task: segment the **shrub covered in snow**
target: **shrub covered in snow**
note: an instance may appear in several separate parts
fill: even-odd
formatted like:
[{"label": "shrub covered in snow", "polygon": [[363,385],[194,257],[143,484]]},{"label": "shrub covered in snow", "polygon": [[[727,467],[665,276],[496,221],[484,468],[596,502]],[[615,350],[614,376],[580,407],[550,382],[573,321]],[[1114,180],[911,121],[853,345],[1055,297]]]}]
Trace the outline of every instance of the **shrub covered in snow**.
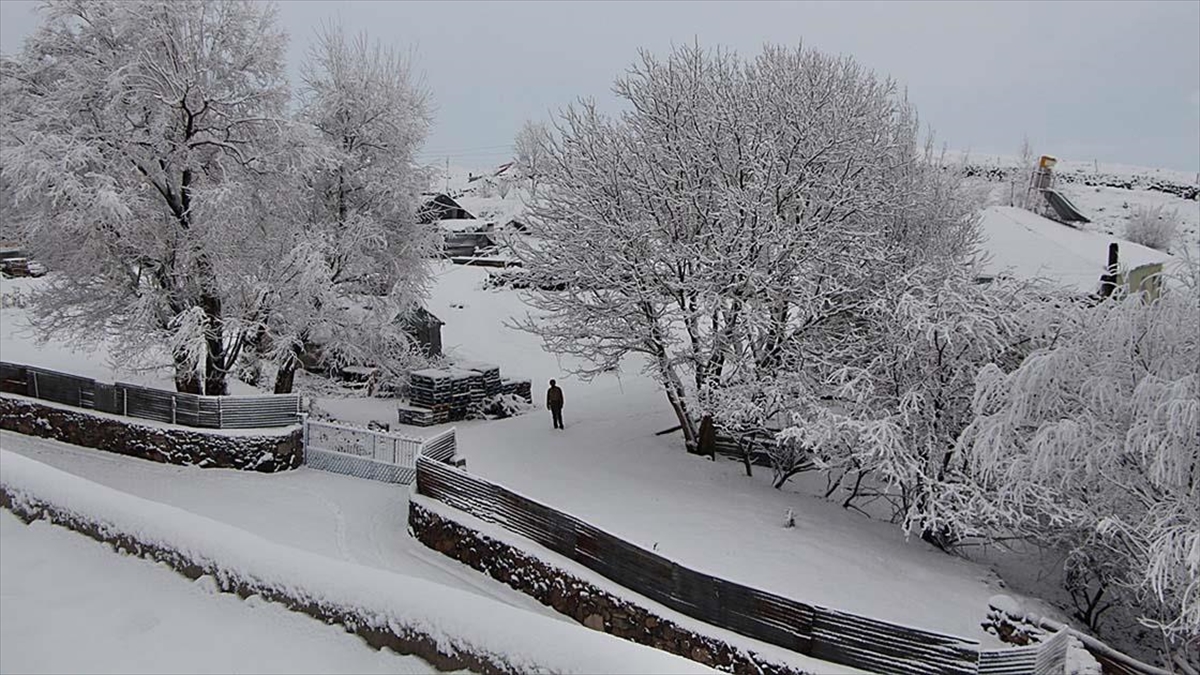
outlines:
[{"label": "shrub covered in snow", "polygon": [[966,535],[983,533],[970,507],[970,468],[954,449],[959,434],[973,420],[972,399],[976,377],[983,367],[999,363],[1009,370],[1019,363],[1029,344],[1024,295],[1027,290],[1015,284],[975,285],[968,270],[957,271],[937,282],[913,273],[902,278],[863,311],[858,333],[860,355],[824,370],[823,390],[831,400],[792,408],[793,425],[782,432],[781,438],[800,442],[831,475],[834,485],[841,484],[841,500],[846,507],[869,501],[886,504],[893,520],[903,524],[906,530],[946,549]]},{"label": "shrub covered in snow", "polygon": [[1067,577],[1080,620],[1095,625],[1108,604],[1117,603],[1136,608],[1143,623],[1161,630],[1167,644],[1180,648],[1200,633],[1200,296],[1200,265],[1192,261],[1176,272],[1170,291],[1152,302],[1139,295],[1113,298],[1096,306],[1063,305],[1053,343],[1034,352],[1009,374],[992,365],[980,371],[972,405],[975,418],[960,439],[956,452],[976,484],[977,517],[1067,553]]},{"label": "shrub covered in snow", "polygon": [[1162,203],[1154,205],[1136,205],[1132,207],[1127,217],[1125,229],[1125,238],[1139,244],[1162,251],[1168,251],[1177,238],[1180,228],[1179,214],[1175,211],[1167,209]]}]

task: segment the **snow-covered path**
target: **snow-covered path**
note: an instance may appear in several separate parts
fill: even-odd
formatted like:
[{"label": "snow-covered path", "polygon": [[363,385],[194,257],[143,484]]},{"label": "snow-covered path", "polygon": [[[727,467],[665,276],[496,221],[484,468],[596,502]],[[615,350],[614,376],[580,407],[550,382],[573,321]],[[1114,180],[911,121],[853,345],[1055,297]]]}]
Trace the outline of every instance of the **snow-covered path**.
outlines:
[{"label": "snow-covered path", "polygon": [[433,673],[438,671],[421,659],[373,649],[338,626],[330,626],[275,604],[218,593],[208,577],[192,582],[166,567],[140,558],[116,554],[108,546],[40,520],[27,527],[8,511],[0,511],[0,633],[3,637],[0,673],[106,672],[137,673]]},{"label": "snow-covered path", "polygon": [[239,527],[277,543],[458,588],[564,621],[565,617],[527,597],[421,545],[406,533],[408,488],[304,469],[276,475],[160,464],[0,430],[0,448],[25,455],[40,462],[127,493],[171,505]]}]

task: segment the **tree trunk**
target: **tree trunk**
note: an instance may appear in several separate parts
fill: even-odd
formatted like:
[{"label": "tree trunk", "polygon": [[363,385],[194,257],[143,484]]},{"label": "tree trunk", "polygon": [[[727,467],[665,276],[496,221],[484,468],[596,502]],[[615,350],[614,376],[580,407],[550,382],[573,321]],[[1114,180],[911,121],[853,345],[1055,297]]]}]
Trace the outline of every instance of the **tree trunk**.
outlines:
[{"label": "tree trunk", "polygon": [[288,394],[292,393],[294,382],[294,377],[299,361],[295,356],[291,356],[278,368],[274,389],[274,394]]},{"label": "tree trunk", "polygon": [[685,446],[689,451],[696,446],[696,433],[693,422],[689,417],[687,412],[686,405],[678,394],[677,390],[668,383],[666,386],[666,391],[667,397],[676,415],[684,435],[685,442]]},{"label": "tree trunk", "polygon": [[175,383],[177,391],[182,393],[203,394],[203,383],[197,372],[178,355],[174,357],[175,373]]},{"label": "tree trunk", "polygon": [[699,429],[695,452],[701,455],[715,457],[716,435],[715,426],[711,414],[705,414],[702,418]]},{"label": "tree trunk", "polygon": [[206,336],[207,350],[205,374],[205,394],[212,396],[221,396],[228,394],[227,377],[227,367],[222,328],[220,324],[221,314],[221,299],[213,294],[206,293],[201,296],[200,303],[206,315]]}]

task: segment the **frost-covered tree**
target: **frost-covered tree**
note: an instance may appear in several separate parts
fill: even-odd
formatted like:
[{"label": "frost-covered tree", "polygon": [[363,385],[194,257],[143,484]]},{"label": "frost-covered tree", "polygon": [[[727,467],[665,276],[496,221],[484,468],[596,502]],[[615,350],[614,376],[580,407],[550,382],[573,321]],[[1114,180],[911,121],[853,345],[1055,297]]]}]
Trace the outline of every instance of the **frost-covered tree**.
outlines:
[{"label": "frost-covered tree", "polygon": [[975,284],[971,268],[954,267],[930,279],[931,269],[918,269],[899,277],[861,313],[855,356],[822,369],[821,397],[796,397],[801,404],[791,410],[793,423],[779,436],[808,451],[806,460],[831,472],[830,497],[840,487],[842,504],[852,507],[877,502],[888,505],[885,512],[911,532],[947,549],[967,534],[986,534],[969,506],[975,493],[969,468],[955,451],[957,438],[974,417],[972,405],[975,381],[980,369],[996,363],[1010,371],[1027,351],[1030,340],[1028,288],[1014,284]]},{"label": "frost-covered tree", "polygon": [[1017,166],[1011,181],[1011,190],[1012,206],[1034,211],[1039,210],[1041,201],[1040,195],[1029,189],[1037,167],[1037,158],[1034,154],[1029,138],[1024,136],[1017,157]]},{"label": "frost-covered tree", "polygon": [[243,343],[238,308],[228,304],[238,280],[229,274],[243,247],[252,245],[257,233],[232,227],[217,205],[258,172],[270,171],[276,134],[287,98],[283,62],[285,38],[275,22],[275,8],[267,3],[206,0],[128,2],[67,0],[47,3],[45,23],[28,39],[22,52],[2,63],[3,123],[0,168],[15,197],[21,238],[58,273],[33,311],[44,334],[63,332],[84,340],[115,334],[132,355],[150,345],[171,345],[179,391],[225,394],[227,375]]},{"label": "frost-covered tree", "polygon": [[545,159],[545,143],[551,132],[545,123],[527,121],[516,136],[514,141],[515,161],[515,169],[518,176],[530,182],[530,195],[536,195],[539,178]]},{"label": "frost-covered tree", "polygon": [[725,387],[748,387],[781,373],[794,373],[788,388],[819,396],[819,373],[814,368],[854,343],[858,319],[895,275],[932,260],[950,259],[969,248],[972,225],[942,173],[918,144],[917,117],[891,81],[879,79],[848,58],[831,57],[810,49],[768,48],[751,61],[726,52],[684,46],[660,61],[647,53],[614,87],[628,109],[616,118],[605,117],[588,101],[567,109],[544,144],[546,155],[539,193],[532,206],[532,238],[520,253],[536,287],[565,290],[532,293],[531,301],[546,317],[523,325],[542,336],[549,350],[581,357],[580,375],[589,376],[614,369],[626,355],[637,355],[663,386],[690,446],[696,446],[699,419],[721,413],[713,401]]},{"label": "frost-covered tree", "polygon": [[396,51],[370,42],[364,34],[349,39],[338,25],[322,30],[304,65],[299,122],[312,130],[306,160],[299,164],[286,195],[305,194],[300,202],[279,205],[297,227],[288,235],[288,250],[279,258],[283,281],[267,284],[274,302],[262,342],[277,365],[276,392],[288,392],[301,355],[308,347],[317,346],[320,360],[329,367],[366,363],[394,370],[402,367],[411,354],[400,321],[423,297],[429,277],[429,260],[434,246],[433,231],[418,225],[415,215],[418,197],[429,178],[415,162],[415,154],[426,137],[430,120],[427,92],[416,79],[410,61]]},{"label": "frost-covered tree", "polygon": [[1067,581],[1079,601],[1079,618],[1094,624],[1105,603],[1117,601],[1137,609],[1143,622],[1159,628],[1176,648],[1200,636],[1200,265],[1190,262],[1172,278],[1161,298],[1152,301],[1138,295],[1108,299],[1095,306],[1067,305],[1060,311],[1056,340],[1027,357],[1012,373],[991,366],[980,373],[973,403],[976,418],[962,436],[958,452],[980,489],[978,509],[993,523],[1068,553]]}]

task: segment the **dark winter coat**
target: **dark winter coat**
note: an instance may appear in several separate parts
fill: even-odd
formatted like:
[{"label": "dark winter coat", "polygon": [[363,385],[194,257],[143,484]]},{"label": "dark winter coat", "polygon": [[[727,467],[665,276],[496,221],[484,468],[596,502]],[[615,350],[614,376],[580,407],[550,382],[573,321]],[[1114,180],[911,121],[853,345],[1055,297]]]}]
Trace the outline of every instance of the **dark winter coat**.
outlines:
[{"label": "dark winter coat", "polygon": [[557,386],[553,386],[548,389],[546,397],[547,405],[548,408],[559,408],[563,407],[564,398],[562,390]]}]

